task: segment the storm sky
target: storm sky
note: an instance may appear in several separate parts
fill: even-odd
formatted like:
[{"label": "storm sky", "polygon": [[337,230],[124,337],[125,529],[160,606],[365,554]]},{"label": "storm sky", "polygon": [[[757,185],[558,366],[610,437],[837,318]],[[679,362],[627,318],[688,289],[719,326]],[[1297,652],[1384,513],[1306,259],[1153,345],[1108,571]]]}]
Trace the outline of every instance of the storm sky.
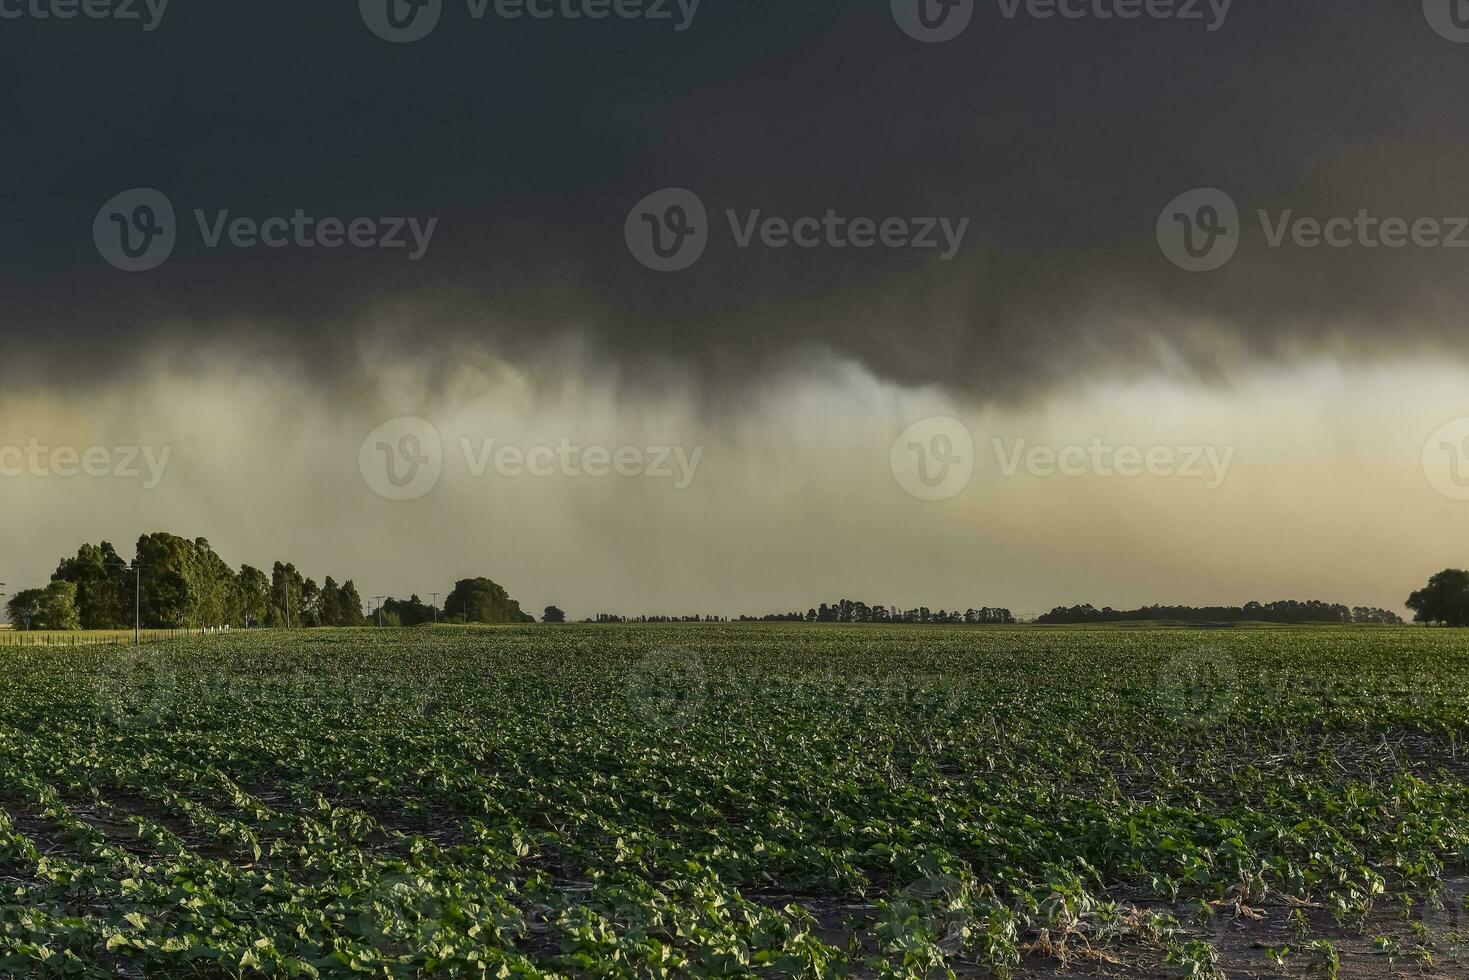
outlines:
[{"label": "storm sky", "polygon": [[[841,597],[936,606],[1323,599],[1395,607],[1435,569],[1467,561],[1447,546],[1469,505],[1438,489],[1423,450],[1439,426],[1469,414],[1463,311],[1469,296],[1469,123],[1460,97],[1469,75],[1469,36],[1441,3],[1074,0],[1057,5],[980,1],[958,37],[926,44],[900,29],[902,1],[530,3],[545,19],[445,0],[431,34],[396,44],[372,31],[373,3],[131,3],[141,19],[57,18],[49,0],[0,0],[0,119],[0,446],[169,448],[162,478],[0,475],[0,579],[32,585],[84,538],[129,543],[146,529],[208,537],[231,563],[294,559],[308,574],[356,578],[364,594],[446,591],[457,576],[491,574],[530,607],[556,601],[572,612],[769,612]],[[1233,450],[1223,479],[1099,472],[1005,474],[1003,444]],[[473,472],[489,438],[501,445],[700,450],[695,478],[612,475]],[[939,500],[917,499],[889,453],[902,432],[933,417],[955,418],[972,438],[973,480]],[[638,201],[680,187],[702,203],[707,248],[687,269],[651,271],[628,245]],[[401,416],[425,420],[439,441],[433,489],[408,500],[389,500],[362,470],[368,433]],[[133,221],[136,188],[156,189],[174,210],[172,253],[151,271],[123,271],[106,261],[93,230]],[[1158,231],[1205,213],[1169,204],[1199,187],[1224,195],[1234,257],[1211,272],[1180,269]],[[405,248],[231,243],[230,221],[283,227],[370,218],[374,235],[399,226]],[[934,231],[938,248],[854,245],[855,220]],[[777,247],[741,229],[832,215],[812,247]],[[1389,244],[1393,219],[1413,240]]]}]

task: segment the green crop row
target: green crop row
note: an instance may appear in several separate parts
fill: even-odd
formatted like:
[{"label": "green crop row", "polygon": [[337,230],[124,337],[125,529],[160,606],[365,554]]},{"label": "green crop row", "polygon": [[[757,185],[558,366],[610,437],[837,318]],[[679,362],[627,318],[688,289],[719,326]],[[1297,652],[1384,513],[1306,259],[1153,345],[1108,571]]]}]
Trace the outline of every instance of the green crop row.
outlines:
[{"label": "green crop row", "polygon": [[1462,909],[1441,899],[1469,854],[1469,648],[1456,632],[1419,630],[1074,631],[709,626],[244,632],[128,648],[0,650],[0,973],[6,976],[401,977],[947,976],[955,969],[1004,974],[1032,958],[1146,945],[1183,977],[1215,971],[1215,951],[1173,913],[1298,907],[1348,926],[1401,903],[1453,930]]}]

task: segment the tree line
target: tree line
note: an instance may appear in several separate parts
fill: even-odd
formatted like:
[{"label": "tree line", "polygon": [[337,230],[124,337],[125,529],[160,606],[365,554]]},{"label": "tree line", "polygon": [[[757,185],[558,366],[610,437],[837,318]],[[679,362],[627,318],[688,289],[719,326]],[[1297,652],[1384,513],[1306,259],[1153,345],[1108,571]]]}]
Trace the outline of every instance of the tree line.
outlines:
[{"label": "tree line", "polygon": [[339,584],[329,575],[321,584],[303,575],[292,563],[275,561],[269,573],[245,563],[235,570],[219,557],[205,538],[188,539],[163,531],[139,536],[133,561],[124,559],[110,542],[82,544],[74,557],[62,558],[46,587],[20,590],[5,604],[11,627],[22,630],[131,629],[135,622],[148,629],[344,626],[364,625],[363,602],[352,579]]},{"label": "tree line", "polygon": [[[728,622],[728,617],[707,614],[667,615],[647,615],[627,616],[610,613],[599,613],[592,617],[583,618],[580,623],[592,625],[635,624],[719,623]],[[565,622],[565,614],[555,607],[548,607],[542,622],[553,623]]]},{"label": "tree line", "polygon": [[[269,573],[247,564],[234,569],[218,556],[205,538],[188,539],[161,531],[139,537],[132,562],[123,558],[109,542],[81,545],[75,556],[61,559],[47,586],[20,590],[5,604],[10,624],[17,630],[131,630],[135,617],[144,629],[354,626],[369,625],[362,598],[351,578],[339,584],[331,575],[319,584],[288,562],[274,562]],[[434,620],[453,623],[506,623],[533,622],[501,586],[484,577],[458,581],[439,615],[415,596],[408,600],[389,599],[383,606],[385,625],[416,625]]]},{"label": "tree line", "polygon": [[1285,600],[1268,603],[1251,602],[1239,607],[1204,607],[1152,605],[1130,610],[1117,610],[1110,607],[1096,608],[1090,604],[1056,608],[1038,618],[1037,623],[1046,625],[1067,624],[1167,621],[1198,623],[1260,622],[1283,624],[1313,624],[1332,623],[1374,625],[1401,625],[1403,619],[1393,612],[1371,607],[1350,607],[1313,600],[1304,602]]},{"label": "tree line", "polygon": [[835,623],[869,623],[983,625],[1013,625],[1016,621],[1009,609],[994,607],[969,608],[963,611],[933,610],[925,606],[907,610],[845,599],[832,603],[823,603],[803,614],[796,612],[755,617],[742,616],[741,621]]},{"label": "tree line", "polygon": [[[884,623],[889,624],[980,624],[1013,625],[1016,621],[1010,610],[1002,608],[970,608],[964,611],[932,610],[926,606],[908,610],[843,599],[832,604],[825,603],[804,613],[798,612],[768,614],[762,616],[740,615],[736,622]],[[728,617],[707,614],[626,616],[609,613],[602,613],[581,621],[586,624],[630,624],[721,623],[730,621]],[[564,614],[554,606],[548,608],[542,622],[564,622]]]}]

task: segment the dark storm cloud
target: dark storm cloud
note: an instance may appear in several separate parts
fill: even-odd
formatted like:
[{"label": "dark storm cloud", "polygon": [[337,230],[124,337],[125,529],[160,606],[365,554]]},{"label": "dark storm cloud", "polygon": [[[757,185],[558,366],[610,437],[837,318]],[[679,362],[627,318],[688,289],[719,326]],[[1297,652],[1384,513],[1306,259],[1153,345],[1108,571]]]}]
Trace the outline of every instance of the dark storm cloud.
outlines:
[{"label": "dark storm cloud", "polygon": [[[405,354],[455,357],[472,348],[531,363],[556,336],[573,337],[635,383],[651,363],[724,384],[837,351],[900,383],[942,383],[985,396],[1016,398],[1092,371],[1182,369],[1208,376],[1254,358],[1426,348],[1460,355],[1468,248],[1271,247],[1254,212],[1414,218],[1469,215],[1469,144],[1460,94],[1469,75],[1469,48],[1435,34],[1418,4],[1236,0],[1217,31],[1200,21],[1006,18],[998,0],[978,3],[970,29],[947,44],[918,44],[896,29],[887,0],[790,3],[703,0],[689,29],[651,19],[473,21],[462,0],[448,0],[436,31],[416,44],[388,44],[367,31],[355,4],[173,2],[155,31],[111,20],[0,20],[6,100],[0,159],[0,292],[6,384],[126,377],[159,357],[296,366],[328,378],[351,376],[365,335]],[[724,211],[784,217],[969,218],[963,250],[950,262],[933,250],[737,248]],[[205,248],[193,210],[261,220],[274,216],[438,219],[424,257],[410,262],[407,249]],[[134,186],[162,189],[178,211],[179,241],[169,262],[149,273],[122,273],[102,262],[92,242],[93,217],[108,198]],[[1245,216],[1238,256],[1217,273],[1184,273],[1162,256],[1153,230],[1173,196],[1202,185],[1226,190]],[[716,230],[694,267],[661,275],[639,266],[623,243],[623,223],[635,201],[665,186],[697,191]]]}]

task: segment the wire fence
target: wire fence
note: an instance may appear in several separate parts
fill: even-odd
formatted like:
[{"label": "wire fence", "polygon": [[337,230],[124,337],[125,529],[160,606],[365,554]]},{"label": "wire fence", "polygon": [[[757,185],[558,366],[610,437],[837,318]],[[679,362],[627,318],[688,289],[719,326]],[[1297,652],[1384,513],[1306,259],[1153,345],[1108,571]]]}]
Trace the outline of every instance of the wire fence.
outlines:
[{"label": "wire fence", "polygon": [[[0,647],[11,646],[74,647],[108,645],[131,645],[134,641],[134,630],[27,631],[23,630],[3,629],[0,633]],[[137,638],[142,643],[158,643],[198,634],[198,630],[176,629],[143,629]]]}]

